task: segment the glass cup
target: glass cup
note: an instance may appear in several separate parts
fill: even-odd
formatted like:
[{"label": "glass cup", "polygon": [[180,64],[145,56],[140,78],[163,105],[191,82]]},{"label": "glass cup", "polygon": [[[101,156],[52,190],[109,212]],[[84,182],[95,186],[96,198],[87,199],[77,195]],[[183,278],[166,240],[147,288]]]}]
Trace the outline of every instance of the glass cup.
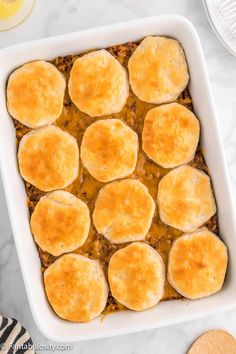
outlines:
[{"label": "glass cup", "polygon": [[5,31],[10,29],[18,25],[26,19],[27,17],[31,12],[34,6],[36,0],[0,0],[0,31]]}]

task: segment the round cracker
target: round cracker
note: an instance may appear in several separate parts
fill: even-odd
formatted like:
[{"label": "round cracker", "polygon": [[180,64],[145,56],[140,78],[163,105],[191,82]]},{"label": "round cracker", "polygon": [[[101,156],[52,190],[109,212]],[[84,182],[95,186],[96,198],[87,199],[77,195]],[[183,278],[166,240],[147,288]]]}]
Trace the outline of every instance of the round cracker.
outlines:
[{"label": "round cracker", "polygon": [[236,354],[236,341],[234,337],[229,333],[223,330],[217,329],[216,330],[212,330],[208,331],[200,336],[193,344],[189,350],[187,354]]}]

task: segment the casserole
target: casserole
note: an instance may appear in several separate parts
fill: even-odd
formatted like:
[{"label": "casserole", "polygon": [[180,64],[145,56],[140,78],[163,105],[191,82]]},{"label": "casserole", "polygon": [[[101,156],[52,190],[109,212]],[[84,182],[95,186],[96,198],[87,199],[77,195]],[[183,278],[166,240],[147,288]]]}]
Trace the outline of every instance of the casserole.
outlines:
[{"label": "casserole", "polygon": [[39,59],[50,60],[57,56],[83,52],[92,48],[102,48],[121,43],[138,40],[147,35],[163,35],[175,38],[180,42],[184,49],[189,67],[191,81],[189,87],[194,106],[194,111],[200,120],[202,129],[201,144],[211,174],[218,210],[220,234],[227,245],[229,250],[229,256],[236,252],[235,238],[236,230],[234,215],[234,210],[219,132],[200,42],[195,30],[186,19],[176,16],[162,16],[142,19],[126,23],[109,26],[27,43],[4,49],[0,53],[0,63],[2,70],[0,74],[1,89],[0,94],[1,119],[0,124],[0,150],[1,170],[12,227],[30,306],[35,320],[41,331],[48,337],[56,341],[76,341],[138,331],[172,324],[200,317],[221,310],[226,309],[234,305],[236,282],[236,259],[230,257],[227,277],[222,291],[208,298],[195,301],[170,301],[160,303],[157,307],[141,313],[125,311],[107,316],[103,322],[100,318],[86,324],[70,323],[57,318],[51,309],[45,297],[42,281],[39,261],[35,244],[31,235],[28,220],[28,211],[24,184],[19,174],[16,157],[15,134],[14,127],[6,108],[5,89],[8,76],[17,67],[27,62]]}]

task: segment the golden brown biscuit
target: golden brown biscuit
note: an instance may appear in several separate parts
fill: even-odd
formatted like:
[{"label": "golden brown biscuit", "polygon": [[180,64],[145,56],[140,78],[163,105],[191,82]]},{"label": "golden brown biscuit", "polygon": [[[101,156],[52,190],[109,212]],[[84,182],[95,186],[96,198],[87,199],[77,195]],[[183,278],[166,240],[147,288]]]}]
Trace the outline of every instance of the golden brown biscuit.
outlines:
[{"label": "golden brown biscuit", "polygon": [[189,77],[187,65],[184,53],[182,48],[178,41],[170,38],[155,36],[157,37],[147,36],[141,43],[134,52],[129,60],[128,65],[130,81],[131,86],[134,93],[140,100],[151,103],[159,104],[174,101],[186,87],[188,83]]},{"label": "golden brown biscuit", "polygon": [[106,304],[108,293],[108,288],[102,268],[97,260],[93,260],[78,254],[68,254],[59,258],[50,266],[46,270],[44,274],[44,281],[46,293],[50,304],[59,317],[70,321],[79,322],[87,322],[100,315]]},{"label": "golden brown biscuit", "polygon": [[68,133],[55,126],[51,125],[37,130],[32,131],[23,136],[19,144],[18,159],[20,172],[23,179],[43,191],[51,191],[57,189],[62,189],[66,187],[70,184],[77,178],[79,170],[79,150],[76,139]]},{"label": "golden brown biscuit", "polygon": [[147,114],[145,118],[142,136],[142,147],[144,152],[154,161],[159,165],[165,168],[172,168],[187,163],[194,158],[194,156],[199,140],[199,122],[195,115],[189,110],[183,106],[177,103],[172,103],[170,104],[164,105],[151,109]]},{"label": "golden brown biscuit", "polygon": [[128,97],[129,91],[128,77],[126,71],[120,63],[106,50],[102,49],[84,55],[78,58],[74,63],[70,73],[70,77],[68,86],[69,90],[69,94],[72,101],[81,111],[93,117],[112,114],[120,112],[124,106]]},{"label": "golden brown biscuit", "polygon": [[102,234],[104,236],[111,242],[116,244],[140,240],[144,240],[147,233],[150,228],[155,209],[155,204],[148,191],[147,187],[138,180],[132,179],[127,179],[121,181],[108,184],[101,189],[96,200],[93,216],[93,221],[98,233]]},{"label": "golden brown biscuit", "polygon": [[49,193],[42,197],[37,204],[31,217],[31,229],[36,243],[44,250],[55,256],[58,256],[64,253],[73,251],[83,245],[88,235],[90,226],[90,216],[88,207],[84,202],[68,192],[60,190]]},{"label": "golden brown biscuit", "polygon": [[211,330],[206,332],[199,337],[193,344],[189,350],[187,354],[236,354],[236,341],[234,337],[229,333],[223,330],[215,329],[217,330]]},{"label": "golden brown biscuit", "polygon": [[109,119],[105,120],[100,120],[90,125],[86,130],[83,137],[81,147],[81,158],[82,162],[85,167],[93,177],[102,182],[108,182],[120,178],[126,177],[134,171],[137,159],[138,149],[138,136],[134,131],[119,119]]},{"label": "golden brown biscuit", "polygon": [[214,233],[210,232],[206,227],[191,234],[185,234],[174,241],[169,254],[168,271],[168,279],[171,285],[183,296],[190,299],[197,299],[208,296],[217,292],[221,289],[224,281],[227,265],[227,249],[223,242]]},{"label": "golden brown biscuit", "polygon": [[164,293],[165,273],[165,267],[162,258],[156,250],[147,244],[139,242],[135,242],[121,249],[114,253],[109,262],[108,274],[108,278],[112,295],[117,301],[130,309],[137,311],[141,311],[155,306],[162,298]]},{"label": "golden brown biscuit", "polygon": [[165,175],[161,180],[158,187],[158,194],[157,198],[161,220],[166,224],[171,226],[184,232],[190,232],[194,231],[201,226],[213,216],[216,212],[216,207],[209,176],[200,170],[194,168],[187,165],[185,165],[174,169]]},{"label": "golden brown biscuit", "polygon": [[60,115],[62,111],[65,88],[66,84],[64,76],[59,72],[55,66],[48,62],[44,61],[36,61],[25,64],[10,75],[7,87],[7,103],[9,112],[11,116],[23,124],[31,128],[36,128],[53,123]]}]

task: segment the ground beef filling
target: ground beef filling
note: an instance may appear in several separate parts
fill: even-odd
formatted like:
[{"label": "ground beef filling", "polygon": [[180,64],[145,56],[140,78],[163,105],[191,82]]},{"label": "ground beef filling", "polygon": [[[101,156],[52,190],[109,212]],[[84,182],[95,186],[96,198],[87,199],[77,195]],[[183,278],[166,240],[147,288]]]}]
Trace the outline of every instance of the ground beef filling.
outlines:
[{"label": "ground beef filling", "polygon": [[[80,147],[83,134],[86,128],[97,119],[92,118],[78,110],[69,98],[68,91],[66,91],[64,102],[63,112],[55,124],[62,129],[73,135],[77,140]],[[84,245],[74,252],[91,258],[99,260],[104,270],[106,275],[110,258],[115,251],[125,246],[126,244],[118,245],[114,245],[97,233],[93,225],[91,226],[88,238]],[[160,221],[157,208],[156,210],[152,225],[146,237],[146,242],[156,249],[161,255],[166,265],[169,252],[172,242],[182,234],[182,232],[166,225]],[[152,162],[140,149],[136,168],[134,172],[130,177],[137,178],[147,186],[152,197],[156,200],[158,184],[160,180],[169,170],[161,167]],[[136,131],[141,142],[141,135],[145,116],[148,110],[149,110],[157,105],[141,102],[131,91],[126,105],[120,113],[107,116],[109,118],[113,117],[120,118]],[[96,180],[80,165],[80,172],[78,178],[66,190],[72,193],[86,202],[89,207],[92,214],[96,198],[99,190],[105,184]],[[126,43],[128,44],[113,46],[107,49],[126,69],[129,58],[137,46],[137,43]],[[51,62],[64,74],[68,82],[70,70],[78,55],[71,55],[64,57],[59,57]],[[26,190],[28,201],[29,213],[32,213],[38,201],[45,193],[36,188],[30,184],[26,183]],[[198,147],[194,160],[189,165],[200,169],[207,173],[209,172],[200,147]],[[42,273],[47,267],[54,262],[56,258],[38,247],[39,254],[42,266]],[[108,299],[104,314],[125,309],[125,307],[117,302],[110,293]],[[166,280],[164,297],[163,300],[178,299],[182,298]],[[179,97],[176,102],[186,106],[188,109],[193,110],[192,101],[187,88]],[[15,120],[17,145],[24,134],[31,130]],[[217,217],[213,216],[206,224],[210,231],[217,233],[218,231]]]}]

